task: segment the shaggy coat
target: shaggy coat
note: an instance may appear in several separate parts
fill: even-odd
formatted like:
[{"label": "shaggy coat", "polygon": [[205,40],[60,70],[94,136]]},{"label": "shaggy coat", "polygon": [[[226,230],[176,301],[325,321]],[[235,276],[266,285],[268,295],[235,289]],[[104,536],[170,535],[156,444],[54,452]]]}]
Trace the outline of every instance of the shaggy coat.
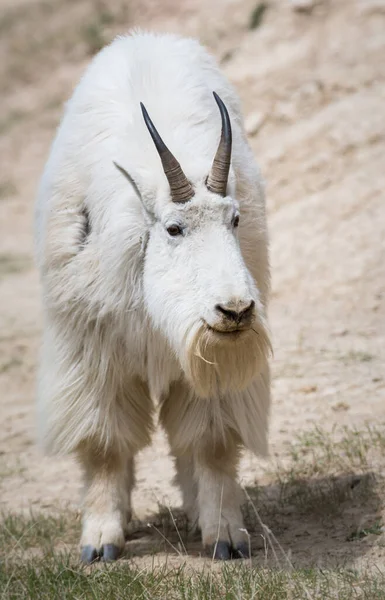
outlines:
[{"label": "shaggy coat", "polygon": [[[177,480],[182,490],[184,507],[193,524],[199,523],[204,546],[213,548],[216,558],[247,554],[236,474],[239,451],[243,446],[260,455],[266,455],[270,388],[268,363],[269,341],[266,317],[269,283],[268,246],[263,185],[244,131],[239,99],[212,59],[196,41],[172,36],[137,32],[118,38],[94,58],[66,107],[45,168],[38,195],[35,224],[37,256],[43,289],[44,335],[38,390],[39,431],[45,450],[53,454],[75,453],[85,474],[82,556],[85,561],[115,559],[124,546],[125,529],[130,516],[135,454],[150,443],[157,406],[176,461]],[[196,195],[186,203],[177,204],[170,199],[170,188],[156,149],[144,121],[139,102],[143,102],[164,141],[179,162]],[[230,116],[233,137],[230,173],[225,198],[209,191],[206,184],[221,133],[221,118],[212,91],[222,99]],[[219,316],[218,306],[236,306],[245,299],[254,306],[251,326],[243,331],[229,331],[224,309]],[[182,234],[171,237],[167,232],[176,222]],[[125,179],[113,162],[127,171],[132,181]],[[235,216],[240,215],[239,227],[235,229]]]}]

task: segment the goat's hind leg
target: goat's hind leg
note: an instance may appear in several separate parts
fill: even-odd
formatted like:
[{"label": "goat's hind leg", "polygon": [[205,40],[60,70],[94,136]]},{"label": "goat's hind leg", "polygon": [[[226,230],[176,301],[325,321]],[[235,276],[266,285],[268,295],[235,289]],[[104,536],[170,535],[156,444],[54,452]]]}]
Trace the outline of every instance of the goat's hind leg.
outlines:
[{"label": "goat's hind leg", "polygon": [[127,510],[129,503],[127,484],[127,461],[122,459],[114,453],[104,455],[93,452],[91,448],[83,448],[78,453],[78,458],[83,468],[85,477],[85,491],[83,505],[83,521],[81,541],[81,560],[86,563],[91,563],[100,558],[104,561],[116,560],[122,552],[125,542],[124,530],[126,526]]}]

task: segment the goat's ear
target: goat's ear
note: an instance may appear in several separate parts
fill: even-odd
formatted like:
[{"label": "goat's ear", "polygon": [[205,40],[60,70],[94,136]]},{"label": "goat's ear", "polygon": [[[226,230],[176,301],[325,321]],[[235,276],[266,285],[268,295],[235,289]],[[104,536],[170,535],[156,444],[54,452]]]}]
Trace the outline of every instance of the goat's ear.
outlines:
[{"label": "goat's ear", "polygon": [[139,200],[140,200],[145,212],[149,218],[151,223],[155,222],[154,221],[155,217],[152,211],[146,206],[139,188],[137,183],[127,171],[122,167],[114,161],[113,162],[114,166],[122,173],[122,175],[126,178],[133,188]]},{"label": "goat's ear", "polygon": [[114,161],[113,162],[114,166],[116,167],[129,182],[132,186],[139,199],[142,201],[142,197],[137,184],[130,174],[121,166]]}]

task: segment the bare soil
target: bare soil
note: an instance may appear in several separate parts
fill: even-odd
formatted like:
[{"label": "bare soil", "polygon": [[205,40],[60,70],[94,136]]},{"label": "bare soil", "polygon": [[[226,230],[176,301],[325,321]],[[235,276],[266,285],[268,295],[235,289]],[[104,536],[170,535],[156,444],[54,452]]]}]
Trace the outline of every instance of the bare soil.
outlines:
[{"label": "bare soil", "polygon": [[[250,19],[256,3],[250,0],[210,0],[113,2],[21,0],[0,0],[0,87],[2,110],[0,117],[0,387],[0,510],[55,510],[78,507],[81,485],[78,468],[71,460],[44,458],[36,447],[34,401],[36,372],[41,330],[41,312],[38,277],[33,262],[32,219],[35,191],[62,108],[91,56],[102,43],[133,26],[195,35],[214,53],[241,96],[252,145],[267,184],[273,288],[270,316],[274,342],[271,458],[285,461],[293,436],[316,425],[330,431],[335,424],[362,427],[365,421],[378,424],[385,421],[385,2],[376,0],[315,1],[306,11],[297,11],[290,0],[270,0],[257,28],[250,29]],[[385,548],[369,535],[364,541],[348,542],[345,516],[328,523],[316,516],[282,512],[268,522],[291,559],[301,564],[337,560],[355,564],[364,560],[385,568]],[[173,467],[162,431],[157,433],[153,445],[139,456],[134,504],[137,517],[144,520],[157,511],[160,504],[178,507],[181,496],[172,483]],[[268,465],[246,453],[242,461],[241,480],[250,487],[259,482],[267,496],[276,494]],[[374,496],[349,509],[349,526],[382,514]],[[128,545],[139,560],[151,563],[152,543],[143,531]],[[256,552],[256,561],[265,560],[264,549]],[[194,542],[188,552],[197,555]]]}]

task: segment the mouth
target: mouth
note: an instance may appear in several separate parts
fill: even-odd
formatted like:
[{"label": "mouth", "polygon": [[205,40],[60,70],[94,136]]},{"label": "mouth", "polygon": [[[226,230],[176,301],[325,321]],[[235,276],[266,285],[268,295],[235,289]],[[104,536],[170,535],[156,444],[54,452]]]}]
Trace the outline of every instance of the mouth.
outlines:
[{"label": "mouth", "polygon": [[204,320],[204,324],[207,330],[211,332],[217,336],[223,337],[227,339],[236,339],[247,332],[250,329],[247,327],[241,327],[225,329],[219,329],[214,327],[210,325]]}]

